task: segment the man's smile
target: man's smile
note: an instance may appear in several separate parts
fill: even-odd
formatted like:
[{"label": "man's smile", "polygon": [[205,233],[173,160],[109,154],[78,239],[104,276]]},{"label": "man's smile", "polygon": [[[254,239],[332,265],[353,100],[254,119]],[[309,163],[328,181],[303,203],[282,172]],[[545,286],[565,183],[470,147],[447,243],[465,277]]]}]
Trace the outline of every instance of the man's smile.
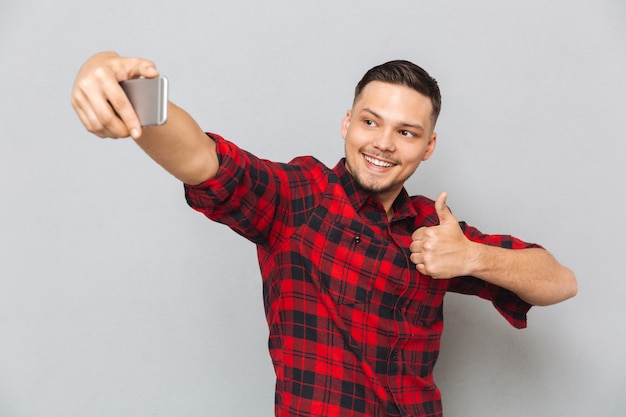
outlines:
[{"label": "man's smile", "polygon": [[396,165],[398,165],[397,164],[375,158],[369,155],[363,154],[363,156],[366,162],[380,168],[390,168]]}]

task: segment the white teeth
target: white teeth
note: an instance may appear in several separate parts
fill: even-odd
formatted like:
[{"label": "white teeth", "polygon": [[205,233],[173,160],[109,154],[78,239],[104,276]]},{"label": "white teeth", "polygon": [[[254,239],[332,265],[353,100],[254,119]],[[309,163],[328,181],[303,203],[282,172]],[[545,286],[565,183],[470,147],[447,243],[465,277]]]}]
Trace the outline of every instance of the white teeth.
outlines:
[{"label": "white teeth", "polygon": [[364,157],[368,162],[373,164],[379,167],[388,168],[393,166],[394,164],[389,163],[375,159],[366,155],[364,155]]}]

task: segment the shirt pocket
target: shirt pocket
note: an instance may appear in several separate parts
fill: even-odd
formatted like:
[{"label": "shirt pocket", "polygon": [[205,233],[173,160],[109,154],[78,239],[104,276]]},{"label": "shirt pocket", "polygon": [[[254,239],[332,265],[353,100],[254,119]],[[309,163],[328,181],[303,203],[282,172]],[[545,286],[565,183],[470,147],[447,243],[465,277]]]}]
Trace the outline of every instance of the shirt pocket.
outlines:
[{"label": "shirt pocket", "polygon": [[449,280],[441,279],[434,279],[429,276],[420,274],[417,270],[411,270],[410,281],[418,283],[417,287],[409,297],[405,315],[408,321],[424,331],[429,331],[430,327],[435,325],[440,326],[443,321],[443,302]]},{"label": "shirt pocket", "polygon": [[348,305],[354,305],[370,303],[379,273],[381,262],[385,255],[387,242],[377,237],[374,231],[362,223],[341,218],[334,221],[326,223],[326,228],[322,232],[325,237],[321,252],[319,268],[321,288],[326,291],[337,304]]}]

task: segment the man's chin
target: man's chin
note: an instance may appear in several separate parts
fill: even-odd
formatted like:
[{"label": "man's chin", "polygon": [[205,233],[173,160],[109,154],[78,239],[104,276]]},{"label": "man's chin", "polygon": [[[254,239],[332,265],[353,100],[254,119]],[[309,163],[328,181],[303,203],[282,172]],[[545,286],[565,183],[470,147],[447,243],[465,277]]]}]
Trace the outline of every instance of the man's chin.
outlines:
[{"label": "man's chin", "polygon": [[363,190],[372,194],[382,194],[390,192],[394,187],[391,185],[373,181],[365,181],[357,176],[355,176],[355,180],[357,183]]}]

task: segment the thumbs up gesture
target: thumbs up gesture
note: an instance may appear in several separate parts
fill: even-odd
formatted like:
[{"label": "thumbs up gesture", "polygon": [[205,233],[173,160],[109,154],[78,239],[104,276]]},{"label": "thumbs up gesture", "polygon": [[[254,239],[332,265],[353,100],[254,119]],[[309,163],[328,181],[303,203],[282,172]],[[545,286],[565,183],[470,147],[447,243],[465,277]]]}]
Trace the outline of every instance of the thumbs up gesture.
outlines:
[{"label": "thumbs up gesture", "polygon": [[435,209],[440,221],[440,225],[429,227],[421,227],[412,234],[412,242],[410,246],[411,254],[410,258],[420,273],[439,279],[445,279],[468,275],[473,258],[474,253],[472,249],[475,244],[466,238],[461,229],[456,218],[446,205],[447,193],[443,192],[436,198]]}]

